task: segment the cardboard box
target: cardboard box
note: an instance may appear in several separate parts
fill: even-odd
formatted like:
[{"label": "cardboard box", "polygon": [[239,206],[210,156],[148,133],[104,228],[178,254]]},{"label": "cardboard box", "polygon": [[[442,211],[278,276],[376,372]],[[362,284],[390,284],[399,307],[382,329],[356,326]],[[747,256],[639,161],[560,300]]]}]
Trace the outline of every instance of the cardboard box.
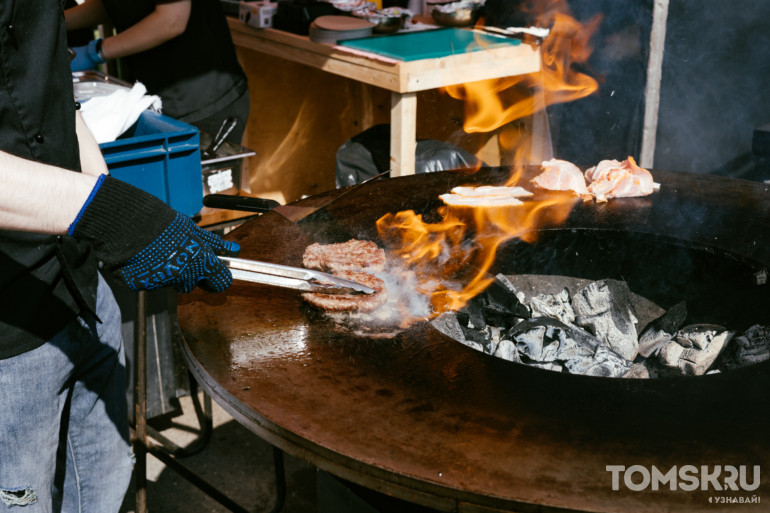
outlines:
[{"label": "cardboard box", "polygon": [[243,2],[243,0],[240,4],[239,20],[248,25],[260,28],[267,28],[273,26],[273,18],[277,9],[277,4],[265,1]]}]

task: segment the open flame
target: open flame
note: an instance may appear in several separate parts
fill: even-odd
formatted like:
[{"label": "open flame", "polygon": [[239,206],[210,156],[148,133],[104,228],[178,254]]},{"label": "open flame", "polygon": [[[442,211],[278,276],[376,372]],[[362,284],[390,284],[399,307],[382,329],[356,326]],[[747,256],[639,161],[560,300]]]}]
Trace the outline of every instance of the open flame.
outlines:
[{"label": "open flame", "polygon": [[464,130],[469,133],[489,132],[516,120],[530,116],[549,105],[573,101],[587,96],[598,90],[598,82],[592,77],[576,69],[588,60],[593,50],[589,42],[602,20],[600,15],[583,25],[570,15],[566,0],[541,0],[532,4],[539,26],[550,27],[550,32],[541,45],[541,71],[518,76],[478,81],[442,88],[445,92],[454,98],[465,101]]},{"label": "open flame", "polygon": [[426,223],[420,215],[411,210],[385,215],[377,221],[378,230],[383,240],[416,276],[418,294],[429,296],[433,314],[460,309],[472,298],[481,292],[495,280],[488,273],[494,262],[499,246],[515,237],[532,243],[536,238],[538,228],[564,223],[578,197],[565,193],[550,193],[547,198],[536,201],[525,201],[521,205],[484,207],[448,205],[439,208],[440,222]]},{"label": "open flame", "polygon": [[[543,193],[535,200],[512,206],[465,206],[447,205],[438,210],[441,221],[431,223],[413,211],[404,211],[383,216],[376,222],[381,239],[406,263],[408,268],[417,278],[417,292],[429,298],[434,315],[460,309],[472,298],[484,290],[494,279],[487,273],[494,263],[499,246],[515,237],[532,243],[538,230],[545,226],[563,224],[578,199],[574,195],[563,193]],[[541,45],[541,72],[507,78],[472,82],[444,89],[448,94],[465,102],[465,132],[489,132],[516,120],[530,116],[551,104],[572,101],[585,97],[598,89],[598,81],[576,69],[574,65],[585,63],[592,52],[589,42],[600,21],[599,16],[583,25],[569,15],[566,0],[539,0],[531,3],[539,26],[548,26],[552,29]],[[506,185],[514,185],[520,181],[523,170],[521,163],[528,161],[531,134],[521,134],[511,129],[501,132],[500,143],[515,151],[513,171]]]}]

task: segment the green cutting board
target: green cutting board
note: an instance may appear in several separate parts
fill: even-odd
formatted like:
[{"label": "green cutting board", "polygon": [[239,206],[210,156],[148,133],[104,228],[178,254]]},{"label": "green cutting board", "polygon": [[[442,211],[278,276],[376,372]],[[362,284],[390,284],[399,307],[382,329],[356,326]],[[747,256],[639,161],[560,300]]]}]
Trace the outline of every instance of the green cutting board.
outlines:
[{"label": "green cutting board", "polygon": [[461,28],[442,28],[411,32],[407,32],[340,41],[338,44],[404,61],[412,61],[424,59],[445,57],[450,55],[466,53],[507,46],[515,46],[520,44],[521,40],[488,34],[484,34]]}]

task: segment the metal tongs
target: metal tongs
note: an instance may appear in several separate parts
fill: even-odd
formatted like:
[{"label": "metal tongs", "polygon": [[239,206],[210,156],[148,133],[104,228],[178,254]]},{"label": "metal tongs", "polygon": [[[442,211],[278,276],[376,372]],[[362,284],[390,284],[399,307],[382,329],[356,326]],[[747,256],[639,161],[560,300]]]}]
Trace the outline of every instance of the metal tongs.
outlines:
[{"label": "metal tongs", "polygon": [[345,279],[326,273],[314,270],[239,258],[229,257],[219,257],[222,262],[230,269],[233,279],[305,291],[332,294],[371,294],[376,291],[371,288],[350,280]]}]

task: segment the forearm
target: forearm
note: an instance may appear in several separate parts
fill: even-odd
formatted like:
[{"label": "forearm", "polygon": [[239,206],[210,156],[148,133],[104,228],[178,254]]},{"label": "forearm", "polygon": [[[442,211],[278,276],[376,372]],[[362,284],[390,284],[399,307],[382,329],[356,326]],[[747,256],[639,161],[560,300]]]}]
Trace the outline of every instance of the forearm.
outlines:
[{"label": "forearm", "polygon": [[158,4],[153,12],[136,24],[114,36],[105,39],[101,51],[106,59],[114,59],[142,52],[155,47],[182,34],[186,28],[190,16],[191,0],[178,0],[173,2]]},{"label": "forearm", "polygon": [[51,234],[65,234],[90,194],[96,182],[96,176],[71,171],[26,160],[1,151],[0,153],[0,228]]},{"label": "forearm", "polygon": [[65,10],[64,12],[66,27],[67,30],[76,30],[88,28],[93,28],[99,25],[110,21],[109,17],[103,5],[101,0],[86,0],[84,3]]},{"label": "forearm", "polygon": [[83,173],[95,176],[103,174],[108,174],[108,170],[100,149],[96,141],[82,118],[80,112],[76,112],[76,130],[78,139],[81,165],[81,169]]}]

